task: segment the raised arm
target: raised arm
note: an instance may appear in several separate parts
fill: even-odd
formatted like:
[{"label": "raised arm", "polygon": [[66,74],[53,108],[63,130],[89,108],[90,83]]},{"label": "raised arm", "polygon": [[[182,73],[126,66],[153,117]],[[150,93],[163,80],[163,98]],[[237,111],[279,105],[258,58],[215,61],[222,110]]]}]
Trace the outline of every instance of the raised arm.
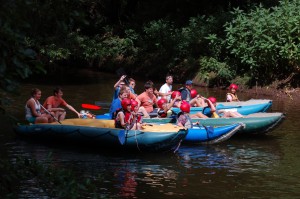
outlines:
[{"label": "raised arm", "polygon": [[115,83],[114,88],[115,89],[118,87],[121,81],[125,81],[124,80],[126,77],[126,75],[122,75],[119,80]]}]

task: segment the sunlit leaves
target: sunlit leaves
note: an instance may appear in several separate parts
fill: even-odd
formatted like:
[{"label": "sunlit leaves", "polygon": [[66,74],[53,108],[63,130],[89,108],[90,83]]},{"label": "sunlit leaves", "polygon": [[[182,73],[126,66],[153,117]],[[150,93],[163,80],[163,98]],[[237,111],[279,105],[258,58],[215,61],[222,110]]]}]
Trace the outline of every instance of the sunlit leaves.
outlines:
[{"label": "sunlit leaves", "polygon": [[300,11],[300,2],[296,0],[291,1],[281,1],[279,6],[270,9],[266,9],[260,6],[248,13],[244,13],[238,9],[234,10],[233,14],[237,17],[231,22],[226,24],[226,42],[227,48],[236,58],[240,58],[241,63],[242,63],[249,67],[253,74],[260,74],[261,78],[271,73],[279,66],[281,71],[277,74],[278,79],[285,74],[287,75],[294,70],[298,66],[300,58],[300,40],[299,42],[300,34]]}]

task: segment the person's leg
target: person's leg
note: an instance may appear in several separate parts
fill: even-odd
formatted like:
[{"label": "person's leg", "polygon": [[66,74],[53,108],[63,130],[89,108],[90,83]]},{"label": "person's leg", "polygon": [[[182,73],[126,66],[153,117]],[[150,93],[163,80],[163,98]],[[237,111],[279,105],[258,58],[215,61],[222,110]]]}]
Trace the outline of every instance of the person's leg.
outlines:
[{"label": "person's leg", "polygon": [[244,116],[239,113],[235,111],[236,112],[231,112],[234,118],[235,117],[242,117]]},{"label": "person's leg", "polygon": [[190,117],[193,118],[209,118],[207,116],[200,112],[195,113],[197,114],[191,114]]},{"label": "person's leg", "polygon": [[57,117],[59,121],[61,121],[65,119],[66,114],[65,110],[64,112],[60,111],[59,112],[59,116]]},{"label": "person's leg", "polygon": [[194,98],[189,102],[192,107],[196,106],[197,107],[204,107],[205,105],[204,100],[203,100],[200,98]]},{"label": "person's leg", "polygon": [[36,117],[35,122],[35,124],[42,123],[48,123],[48,118],[43,116],[39,116],[41,117]]},{"label": "person's leg", "polygon": [[138,113],[139,112],[141,112],[143,114],[143,118],[150,118],[149,114],[147,112],[143,106],[139,107]]}]

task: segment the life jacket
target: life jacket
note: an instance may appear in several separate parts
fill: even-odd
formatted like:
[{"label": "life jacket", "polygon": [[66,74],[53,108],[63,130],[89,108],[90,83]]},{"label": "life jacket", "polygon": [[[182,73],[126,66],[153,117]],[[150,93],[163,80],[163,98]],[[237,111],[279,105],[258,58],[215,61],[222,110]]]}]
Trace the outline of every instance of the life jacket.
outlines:
[{"label": "life jacket", "polygon": [[159,109],[157,113],[160,118],[166,118],[167,117],[167,113],[162,109]]},{"label": "life jacket", "polygon": [[[226,96],[229,95],[232,97],[232,101],[239,101],[238,96],[237,98],[237,94],[229,93],[227,93]],[[226,98],[226,100],[227,100],[227,99]]]},{"label": "life jacket", "polygon": [[[115,112],[116,114],[115,113],[116,117],[119,113],[119,112],[123,112],[124,116],[125,116],[124,119],[125,124],[126,122],[126,126],[125,128],[130,129],[132,128],[135,122],[141,122],[142,120],[142,116],[140,115],[137,116],[137,120],[134,120],[134,118],[131,112],[125,111],[123,109],[119,109]],[[118,128],[124,128],[119,120],[117,120],[117,117],[114,118],[115,122],[115,127]]]},{"label": "life jacket", "polygon": [[183,112],[179,112],[177,115],[177,121],[181,115],[184,115],[186,120],[185,125],[184,123],[184,127],[189,128],[193,128],[193,124],[191,119],[188,114],[184,114]]},{"label": "life jacket", "polygon": [[[209,116],[211,118],[219,118],[220,117],[216,112],[212,113],[210,111],[211,115],[206,115]],[[212,109],[208,106],[207,106],[203,108],[202,112],[205,116],[206,114],[205,113],[206,109],[210,109],[210,110]]]},{"label": "life jacket", "polygon": [[182,87],[177,90],[180,91],[181,94],[183,90],[184,92],[184,89],[187,93],[187,96],[185,100],[185,101],[189,102],[191,99],[191,94],[189,89]]}]

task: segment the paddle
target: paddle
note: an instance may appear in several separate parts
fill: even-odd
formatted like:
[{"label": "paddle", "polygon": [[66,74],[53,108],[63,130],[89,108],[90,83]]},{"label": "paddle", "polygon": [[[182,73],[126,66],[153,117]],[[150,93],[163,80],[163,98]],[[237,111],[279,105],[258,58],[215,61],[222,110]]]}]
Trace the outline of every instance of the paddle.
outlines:
[{"label": "paddle", "polygon": [[126,124],[125,130],[123,130],[119,131],[118,136],[119,142],[122,144],[120,145],[124,145],[125,141],[126,141],[126,137],[130,128],[130,125],[128,124]]},{"label": "paddle", "polygon": [[94,110],[99,110],[102,108],[100,106],[91,104],[81,104],[82,108]]},{"label": "paddle", "polygon": [[209,134],[213,134],[214,132],[214,128],[211,126],[207,126],[201,125],[200,127],[200,123],[199,122],[195,123],[197,124],[199,128],[202,126],[204,127],[207,133],[207,138],[209,138]]},{"label": "paddle", "polygon": [[125,131],[126,130],[120,130],[118,134],[118,138],[121,145],[124,145],[125,141],[125,136],[126,138],[125,133],[126,135]]},{"label": "paddle", "polygon": [[40,105],[44,110],[44,111],[57,121],[58,123],[62,124],[57,118],[44,107],[40,104]]},{"label": "paddle", "polygon": [[109,107],[111,104],[111,102],[107,102],[95,101],[95,105],[97,106],[99,106],[102,107],[100,106]]}]

